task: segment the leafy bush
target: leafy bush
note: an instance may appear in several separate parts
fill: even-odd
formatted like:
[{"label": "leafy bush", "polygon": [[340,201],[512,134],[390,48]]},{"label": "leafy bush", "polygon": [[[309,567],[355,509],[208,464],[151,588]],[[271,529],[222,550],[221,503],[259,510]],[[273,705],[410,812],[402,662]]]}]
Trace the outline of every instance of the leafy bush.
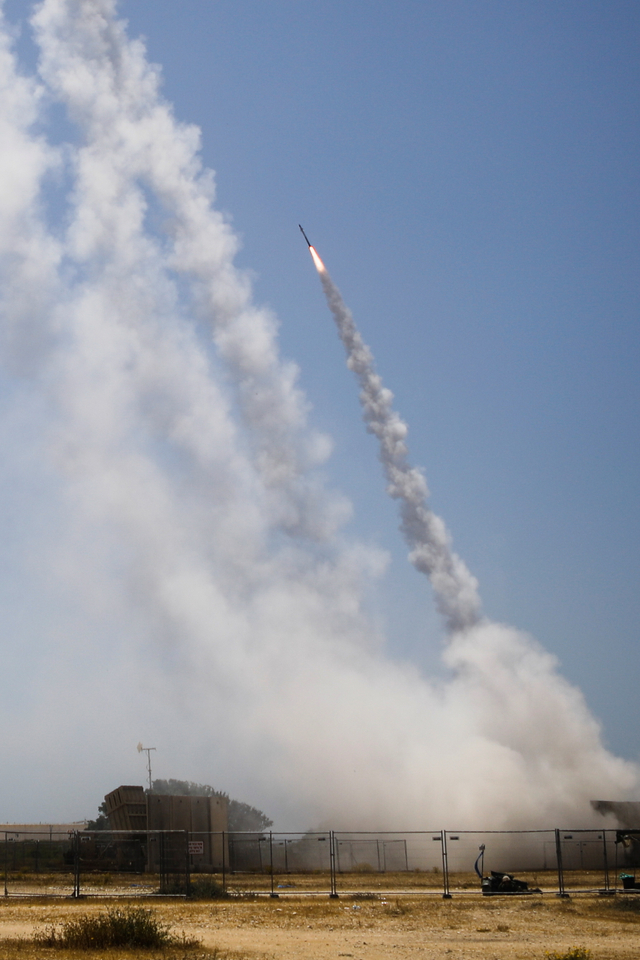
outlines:
[{"label": "leafy bush", "polygon": [[210,876],[202,875],[195,879],[191,878],[190,890],[188,895],[190,899],[202,900],[217,899],[228,897],[229,895],[220,882]]},{"label": "leafy bush", "polygon": [[197,900],[218,899],[230,896],[220,882],[209,875],[200,875],[195,879],[191,878],[188,889],[184,878],[175,878],[170,882],[164,884],[161,891],[163,895],[182,896]]},{"label": "leafy bush", "polygon": [[161,923],[155,918],[152,911],[142,908],[132,908],[122,909],[116,908],[96,916],[85,916],[66,922],[59,928],[53,926],[35,934],[34,939],[38,945],[48,947],[92,949],[99,948],[130,947],[156,948],[175,945],[194,946],[196,941],[186,941],[171,934],[168,926]]}]

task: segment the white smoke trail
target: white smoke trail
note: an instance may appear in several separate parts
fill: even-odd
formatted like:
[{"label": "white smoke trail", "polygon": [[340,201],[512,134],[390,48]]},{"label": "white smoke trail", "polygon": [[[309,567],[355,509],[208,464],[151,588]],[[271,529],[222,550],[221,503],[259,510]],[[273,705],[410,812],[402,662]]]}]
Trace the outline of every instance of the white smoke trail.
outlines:
[{"label": "white smoke trail", "polygon": [[437,606],[450,632],[466,630],[480,621],[480,601],[477,590],[477,582],[464,563],[452,550],[450,536],[442,519],[432,512],[427,505],[428,489],[423,473],[408,464],[406,442],[407,426],[392,407],[393,395],[384,385],[376,370],[371,351],[363,341],[350,312],[315,249],[311,247],[314,261],[319,273],[325,295],[347,353],[347,366],[355,373],[361,388],[360,398],[368,430],[378,438],[380,458],[388,481],[388,494],[401,501],[401,530],[411,550],[409,558],[414,566],[429,577],[434,590]]},{"label": "white smoke trail", "polygon": [[[279,521],[287,530],[326,540],[343,512],[336,500],[337,516],[333,517],[318,488],[309,475],[309,468],[323,461],[331,453],[328,438],[312,434],[306,426],[306,403],[297,385],[298,367],[279,358],[276,344],[277,324],[272,314],[251,304],[249,283],[232,265],[238,242],[219,213],[212,208],[214,189],[211,172],[202,170],[199,155],[199,130],[175,122],[170,106],[158,96],[159,72],[145,61],[143,45],[127,40],[123,24],[114,19],[115,0],[76,3],[70,0],[42,3],[33,20],[42,53],[40,71],[56,98],[67,105],[71,117],[80,127],[87,142],[79,157],[79,177],[94,183],[105,157],[118,158],[114,177],[101,183],[100,194],[86,197],[91,211],[77,220],[74,243],[80,258],[95,256],[105,237],[98,224],[103,210],[112,229],[113,210],[130,201],[132,214],[141,220],[147,211],[143,189],[149,189],[171,218],[170,231],[163,239],[166,266],[196,281],[192,288],[197,313],[210,324],[218,352],[231,369],[256,450],[256,463]],[[119,196],[118,177],[131,177],[136,184],[136,196]]]},{"label": "white smoke trail", "polygon": [[32,318],[45,312],[58,293],[57,269],[60,255],[60,247],[41,224],[40,189],[42,179],[59,165],[59,154],[42,137],[34,136],[31,131],[39,117],[44,88],[34,80],[20,75],[11,47],[11,40],[4,28],[4,15],[0,6],[0,112],[0,178],[3,200],[0,210],[0,260],[5,278],[0,293],[3,315],[1,339],[5,361],[10,360],[15,369],[35,368],[43,351],[50,345],[50,339],[34,328]]},{"label": "white smoke trail", "polygon": [[[152,736],[163,775],[212,782],[266,808],[287,830],[329,820],[334,826],[519,826],[589,820],[589,802],[607,782],[610,796],[625,796],[636,782],[636,768],[608,754],[582,697],[558,675],[553,658],[513,630],[480,620],[473,580],[465,594],[460,566],[440,560],[446,617],[463,626],[444,654],[454,677],[441,685],[382,655],[383,640],[365,613],[365,595],[384,566],[384,557],[332,535],[343,508],[313,475],[323,447],[309,431],[294,368],[279,358],[274,318],[252,304],[247,280],[232,266],[237,241],[213,207],[211,176],[200,168],[197,131],[176,123],[141,44],[129,39],[111,0],[43,0],[33,20],[41,55],[41,83],[19,77],[4,32],[0,120],[11,189],[0,179],[0,216],[12,234],[1,256],[3,326],[13,349],[3,349],[1,509],[17,501],[22,537],[0,538],[4,567],[22,565],[25,597],[7,639],[15,669],[0,674],[2,791],[15,779],[18,798],[58,792],[60,813],[81,782],[92,812],[102,793],[136,776],[135,742]],[[32,131],[33,122],[44,122],[42,83],[47,97],[66,106],[80,136],[57,152]],[[54,235],[46,227],[47,172],[58,162],[73,185]],[[406,473],[401,430],[388,439],[401,481],[426,494],[420,474]],[[170,232],[152,229],[159,208]],[[229,376],[237,389],[240,413],[226,383]]]}]

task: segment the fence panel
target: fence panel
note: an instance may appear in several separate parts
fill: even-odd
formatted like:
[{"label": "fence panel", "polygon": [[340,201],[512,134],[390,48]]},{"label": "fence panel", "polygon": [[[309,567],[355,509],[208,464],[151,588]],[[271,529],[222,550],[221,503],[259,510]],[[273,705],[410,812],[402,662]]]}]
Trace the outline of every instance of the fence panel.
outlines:
[{"label": "fence panel", "polygon": [[[568,895],[580,892],[592,892],[607,893],[615,889],[618,857],[621,852],[616,843],[616,831],[612,830],[556,830],[561,870],[561,893]],[[623,854],[620,859],[625,859]]]},{"label": "fence panel", "polygon": [[4,895],[36,893],[46,895],[69,896],[73,895],[75,884],[74,834],[45,831],[41,833],[31,832],[27,835],[2,830],[0,840],[3,844]]},{"label": "fence panel", "polygon": [[318,832],[293,833],[269,832],[260,834],[236,833],[228,835],[229,869],[226,881],[229,889],[239,892],[249,891],[273,894],[286,891],[313,892],[328,891],[332,874],[331,859],[332,832]]},{"label": "fence panel", "polygon": [[417,831],[403,833],[397,832],[343,832],[335,832],[335,861],[336,889],[338,893],[360,895],[388,892],[442,893],[443,887],[441,833]]},{"label": "fence panel", "polygon": [[481,893],[485,895],[527,894],[534,891],[552,892],[557,889],[558,882],[555,835],[554,831],[490,831],[486,832],[464,831],[446,831],[443,836],[444,854],[448,870],[448,893]]},{"label": "fence panel", "polygon": [[148,833],[124,831],[79,831],[78,836],[78,894],[100,896],[136,896],[158,892],[159,882],[149,870],[148,859]]},{"label": "fence panel", "polygon": [[327,831],[315,833],[272,833],[270,837],[273,871],[273,884],[270,892],[276,894],[297,893],[329,893],[331,886],[332,860],[331,853],[332,833]]}]

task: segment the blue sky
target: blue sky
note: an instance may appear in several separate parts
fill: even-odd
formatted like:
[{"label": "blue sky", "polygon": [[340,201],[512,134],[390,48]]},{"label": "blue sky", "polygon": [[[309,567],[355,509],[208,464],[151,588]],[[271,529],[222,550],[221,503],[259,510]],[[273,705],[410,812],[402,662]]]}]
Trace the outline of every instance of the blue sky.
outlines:
[{"label": "blue sky", "polygon": [[[487,615],[529,632],[560,659],[563,674],[583,690],[612,750],[637,760],[640,581],[639,465],[638,191],[640,8],[632,2],[554,2],[319,0],[313,5],[289,0],[123,0],[118,7],[132,36],[144,35],[150,60],[163,66],[164,92],[179,119],[201,127],[203,161],[216,171],[217,201],[243,242],[237,262],[254,276],[255,298],[278,313],[282,353],[296,361],[314,425],[334,436],[335,451],[324,473],[355,505],[347,533],[389,551],[391,565],[371,605],[385,626],[390,654],[437,674],[443,640],[426,581],[408,564],[394,505],[386,496],[373,439],[362,425],[357,394],[297,223],[302,223],[344,295],[409,428],[410,459],[425,469],[435,511],[447,521],[457,551],[477,576]],[[26,66],[35,62],[22,0],[4,0],[7,19],[23,26],[18,46]]]}]

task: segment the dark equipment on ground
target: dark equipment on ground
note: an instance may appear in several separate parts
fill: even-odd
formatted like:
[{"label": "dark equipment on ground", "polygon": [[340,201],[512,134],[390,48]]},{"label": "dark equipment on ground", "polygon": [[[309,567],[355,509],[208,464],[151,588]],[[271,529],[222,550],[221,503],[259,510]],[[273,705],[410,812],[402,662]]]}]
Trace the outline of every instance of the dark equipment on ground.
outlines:
[{"label": "dark equipment on ground", "polygon": [[489,876],[484,876],[484,858],[485,846],[483,843],[479,848],[479,854],[474,865],[474,869],[481,882],[482,895],[524,894],[539,893],[543,892],[538,888],[529,889],[528,883],[517,879],[512,875],[496,871],[491,871]]},{"label": "dark equipment on ground", "polygon": [[483,895],[518,894],[542,893],[539,888],[529,889],[528,882],[516,879],[513,875],[495,871],[491,871],[490,875],[481,879],[481,889]]}]

